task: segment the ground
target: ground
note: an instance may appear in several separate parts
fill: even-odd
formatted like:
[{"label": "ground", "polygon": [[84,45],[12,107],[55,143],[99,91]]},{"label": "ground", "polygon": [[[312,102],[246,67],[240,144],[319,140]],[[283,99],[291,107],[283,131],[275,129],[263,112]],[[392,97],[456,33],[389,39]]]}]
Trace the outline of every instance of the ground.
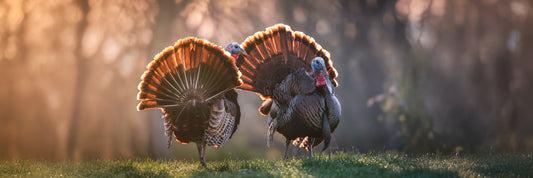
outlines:
[{"label": "ground", "polygon": [[247,160],[235,160],[229,159],[221,161],[211,161],[207,158],[208,169],[201,168],[198,161],[171,161],[143,159],[108,160],[104,161],[100,160],[81,162],[58,162],[21,160],[0,162],[0,177],[187,177],[191,176],[196,177],[317,177],[413,177],[533,177],[533,157],[531,153],[457,154],[448,155],[440,154],[410,154],[390,152],[374,152],[372,153],[340,153],[328,155],[317,155],[311,159],[305,158],[297,158],[286,161],[257,159]]}]

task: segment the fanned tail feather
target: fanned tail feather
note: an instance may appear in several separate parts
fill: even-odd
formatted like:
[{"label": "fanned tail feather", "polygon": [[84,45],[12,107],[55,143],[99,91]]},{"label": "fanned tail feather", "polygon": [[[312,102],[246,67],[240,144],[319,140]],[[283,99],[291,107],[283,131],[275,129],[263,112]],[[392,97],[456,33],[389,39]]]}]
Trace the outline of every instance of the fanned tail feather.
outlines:
[{"label": "fanned tail feather", "polygon": [[326,67],[331,82],[336,88],[337,84],[336,79],[337,72],[332,63],[329,52],[322,48],[312,37],[308,36],[301,32],[292,31],[288,25],[278,24],[266,29],[266,31],[258,32],[246,39],[242,46],[248,54],[243,61],[238,63],[240,69],[242,73],[243,84],[238,88],[240,89],[259,93],[263,97],[267,98],[271,96],[272,91],[276,84],[280,82],[290,73],[299,68],[304,68],[308,71],[311,71],[311,62],[316,57],[322,57],[326,63]]},{"label": "fanned tail feather", "polygon": [[240,77],[240,73],[235,64],[232,57],[224,53],[223,49],[204,40],[189,37],[176,42],[174,46],[168,47],[154,57],[154,60],[148,64],[147,69],[141,77],[142,80],[138,87],[140,91],[137,96],[137,100],[141,100],[137,108],[138,110],[179,107],[192,100],[200,102],[207,102],[219,96],[225,92],[242,84]]}]

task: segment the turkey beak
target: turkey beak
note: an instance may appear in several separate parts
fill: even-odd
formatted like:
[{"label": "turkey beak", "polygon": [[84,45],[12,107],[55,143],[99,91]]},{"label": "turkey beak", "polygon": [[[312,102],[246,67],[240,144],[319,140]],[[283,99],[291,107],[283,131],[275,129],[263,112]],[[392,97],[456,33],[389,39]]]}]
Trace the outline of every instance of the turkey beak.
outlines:
[{"label": "turkey beak", "polygon": [[241,53],[242,54],[246,56],[248,56],[247,52],[243,49],[241,48],[239,48]]}]

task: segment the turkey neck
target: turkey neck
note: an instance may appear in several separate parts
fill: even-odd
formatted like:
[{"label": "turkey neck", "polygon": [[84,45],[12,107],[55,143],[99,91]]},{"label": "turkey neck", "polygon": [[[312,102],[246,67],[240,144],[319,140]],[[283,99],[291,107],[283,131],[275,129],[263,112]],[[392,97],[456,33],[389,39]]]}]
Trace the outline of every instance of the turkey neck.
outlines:
[{"label": "turkey neck", "polygon": [[330,95],[333,93],[331,85],[327,76],[327,74],[323,74],[326,72],[320,71],[314,73],[316,82],[315,81],[315,85],[317,88],[318,92],[324,96]]}]

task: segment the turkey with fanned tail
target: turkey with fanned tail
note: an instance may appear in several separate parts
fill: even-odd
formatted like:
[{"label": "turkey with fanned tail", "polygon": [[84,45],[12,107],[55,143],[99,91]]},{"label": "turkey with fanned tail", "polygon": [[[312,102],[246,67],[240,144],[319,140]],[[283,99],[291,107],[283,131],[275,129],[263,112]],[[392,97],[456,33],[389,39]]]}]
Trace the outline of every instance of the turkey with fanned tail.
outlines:
[{"label": "turkey with fanned tail", "polygon": [[201,39],[190,37],[176,41],[174,46],[167,47],[150,62],[141,78],[142,80],[138,86],[139,92],[137,98],[140,102],[136,109],[140,110],[160,108],[164,114],[165,129],[169,138],[169,148],[172,140],[172,135],[176,136],[177,141],[183,143],[196,142],[201,165],[205,167],[205,159],[206,145],[213,146],[217,148],[223,145],[233,134],[236,130],[240,120],[240,109],[237,100],[237,94],[234,88],[241,85],[240,73],[235,64],[235,57],[245,53],[243,49],[235,43],[229,44],[225,51],[213,44]]},{"label": "turkey with fanned tail", "polygon": [[248,54],[242,59],[237,60],[237,64],[242,74],[243,85],[237,88],[258,93],[265,100],[259,110],[261,114],[268,115],[268,122],[269,130],[267,134],[267,145],[270,146],[274,132],[278,132],[286,138],[286,146],[283,159],[287,159],[287,152],[290,142],[299,147],[308,150],[311,157],[313,148],[324,142],[324,150],[329,146],[331,135],[339,123],[341,115],[341,107],[334,90],[337,85],[336,77],[337,73],[330,58],[329,52],[324,49],[310,37],[301,32],[293,32],[288,25],[278,24],[247,38],[242,46]]}]

